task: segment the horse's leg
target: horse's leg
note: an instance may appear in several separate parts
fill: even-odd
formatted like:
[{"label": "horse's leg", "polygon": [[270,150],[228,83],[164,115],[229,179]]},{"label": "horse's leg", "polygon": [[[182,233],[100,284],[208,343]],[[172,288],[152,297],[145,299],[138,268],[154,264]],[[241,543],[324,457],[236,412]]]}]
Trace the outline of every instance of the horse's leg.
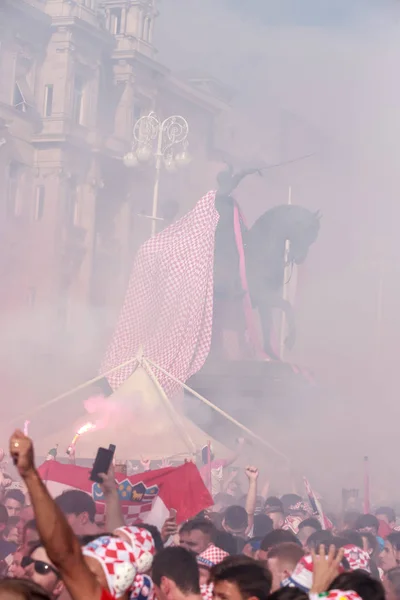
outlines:
[{"label": "horse's leg", "polygon": [[295,316],[293,308],[289,301],[283,298],[278,292],[275,292],[269,296],[270,305],[283,311],[285,315],[286,319],[287,329],[288,333],[285,339],[285,345],[287,349],[291,350],[294,346],[296,339],[296,327]]},{"label": "horse's leg", "polygon": [[279,356],[276,353],[273,348],[272,333],[273,335],[273,320],[272,307],[268,304],[264,302],[260,302],[258,306],[258,310],[259,314],[263,337],[263,348],[266,354],[271,358],[275,360],[280,360]]}]

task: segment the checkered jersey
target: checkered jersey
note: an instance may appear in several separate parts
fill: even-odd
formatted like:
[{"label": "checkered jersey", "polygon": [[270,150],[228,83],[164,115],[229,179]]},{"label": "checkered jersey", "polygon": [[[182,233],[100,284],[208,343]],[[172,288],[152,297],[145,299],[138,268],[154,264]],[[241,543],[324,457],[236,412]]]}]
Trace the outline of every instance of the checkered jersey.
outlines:
[{"label": "checkered jersey", "polygon": [[[219,216],[215,208],[215,192],[211,191],[196,204],[193,210],[142,245],[136,258],[123,305],[112,340],[101,367],[101,372],[104,373],[131,359],[142,349],[144,355],[180,380],[185,382],[202,367],[210,349],[212,326],[213,294],[214,239]],[[131,363],[107,377],[111,388],[115,391],[133,372],[137,364]],[[177,390],[177,386],[165,375],[156,373],[160,383],[169,396]]]}]

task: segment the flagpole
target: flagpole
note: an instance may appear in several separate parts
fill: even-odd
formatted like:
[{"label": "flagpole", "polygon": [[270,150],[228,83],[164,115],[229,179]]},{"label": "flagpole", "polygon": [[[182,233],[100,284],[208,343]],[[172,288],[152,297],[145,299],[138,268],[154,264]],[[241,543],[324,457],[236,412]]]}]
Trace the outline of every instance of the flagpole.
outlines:
[{"label": "flagpole", "polygon": [[[286,239],[285,245],[284,266],[283,285],[283,299],[288,302],[288,291],[290,276],[290,270],[291,270],[289,262],[290,246],[290,241]],[[282,361],[284,360],[285,346],[285,342],[287,326],[286,314],[282,311],[281,315],[280,326],[280,357]],[[293,187],[289,186],[288,191],[288,198],[287,205],[290,206],[292,205],[292,188]]]}]

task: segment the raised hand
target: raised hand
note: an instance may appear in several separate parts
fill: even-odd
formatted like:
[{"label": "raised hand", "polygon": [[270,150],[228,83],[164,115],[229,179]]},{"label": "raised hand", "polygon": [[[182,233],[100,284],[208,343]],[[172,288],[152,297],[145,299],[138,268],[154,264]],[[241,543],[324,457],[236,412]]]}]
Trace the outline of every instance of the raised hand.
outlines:
[{"label": "raised hand", "polygon": [[10,438],[10,455],[22,478],[24,478],[34,471],[35,467],[34,462],[34,455],[33,442],[20,430],[16,430]]},{"label": "raised hand", "polygon": [[341,547],[336,555],[336,549],[334,545],[331,545],[329,549],[328,555],[326,555],[324,545],[321,545],[318,554],[313,550],[311,554],[313,559],[313,584],[310,592],[318,594],[325,592],[333,581],[339,574],[339,568],[344,555],[344,551]]},{"label": "raised hand", "polygon": [[255,481],[258,479],[259,473],[258,469],[256,467],[252,466],[247,466],[245,470],[246,476],[248,477],[249,481]]},{"label": "raised hand", "polygon": [[142,467],[143,465],[144,471],[148,471],[150,470],[150,466],[151,460],[148,458],[144,458],[146,457],[141,456],[141,460],[140,460]]},{"label": "raised hand", "polygon": [[99,473],[99,476],[102,481],[100,485],[104,496],[108,496],[112,494],[117,488],[115,479],[114,466],[111,464],[107,474]]}]

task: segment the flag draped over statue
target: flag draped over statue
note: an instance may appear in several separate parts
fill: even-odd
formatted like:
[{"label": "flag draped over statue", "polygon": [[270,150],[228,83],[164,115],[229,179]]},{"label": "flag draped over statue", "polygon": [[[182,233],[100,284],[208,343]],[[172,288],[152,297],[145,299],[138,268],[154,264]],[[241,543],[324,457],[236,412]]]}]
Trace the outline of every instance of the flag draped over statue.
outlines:
[{"label": "flag draped over statue", "polygon": [[[142,245],[135,260],[126,295],[113,337],[102,364],[102,373],[106,372],[132,359],[141,350],[144,355],[179,380],[186,381],[202,367],[210,349],[212,329],[213,307],[213,273],[215,232],[219,217],[215,204],[215,192],[211,191],[201,199],[188,214]],[[132,374],[136,366],[135,361],[106,377],[112,389],[116,390]],[[157,372],[157,378],[169,396],[177,390],[177,385],[167,376]]]}]

